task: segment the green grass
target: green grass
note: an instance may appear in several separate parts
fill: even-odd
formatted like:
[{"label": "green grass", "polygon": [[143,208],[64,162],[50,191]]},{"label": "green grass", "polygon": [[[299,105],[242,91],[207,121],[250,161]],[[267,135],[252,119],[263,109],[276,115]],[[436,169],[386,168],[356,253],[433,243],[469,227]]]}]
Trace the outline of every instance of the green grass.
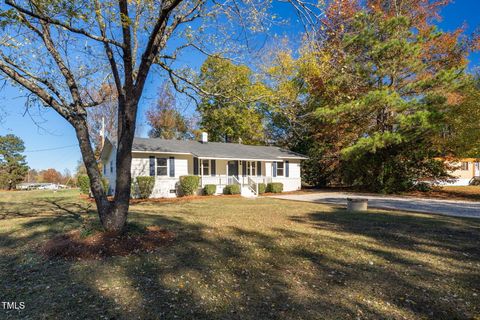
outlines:
[{"label": "green grass", "polygon": [[293,202],[264,198],[253,200],[238,198],[211,198],[169,203],[143,203],[132,206],[129,219],[137,225],[160,225],[176,233],[177,237],[173,244],[161,248],[154,253],[125,257],[115,257],[100,261],[49,261],[36,254],[36,248],[54,235],[79,227],[85,217],[94,215],[92,204],[80,199],[75,191],[0,192],[0,293],[2,301],[25,301],[26,308],[21,311],[0,311],[0,318],[45,319],[59,318],[68,319],[287,319],[411,319],[415,318],[448,319],[480,318],[480,220],[383,211],[370,211],[366,213],[350,213],[319,204]]}]

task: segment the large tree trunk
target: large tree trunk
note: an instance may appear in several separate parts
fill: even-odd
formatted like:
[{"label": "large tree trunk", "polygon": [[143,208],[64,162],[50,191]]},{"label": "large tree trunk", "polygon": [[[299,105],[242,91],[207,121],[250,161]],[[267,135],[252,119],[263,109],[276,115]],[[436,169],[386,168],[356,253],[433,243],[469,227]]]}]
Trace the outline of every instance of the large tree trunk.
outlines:
[{"label": "large tree trunk", "polygon": [[131,169],[132,157],[131,153],[135,131],[135,123],[138,104],[138,99],[129,99],[127,100],[119,99],[118,125],[116,163],[116,184],[115,193],[113,201],[109,201],[103,188],[102,177],[91,143],[86,120],[80,116],[70,121],[74,126],[79,143],[84,163],[90,180],[91,190],[95,200],[100,220],[103,227],[106,231],[113,232],[121,232],[125,226],[128,214],[131,189]]}]

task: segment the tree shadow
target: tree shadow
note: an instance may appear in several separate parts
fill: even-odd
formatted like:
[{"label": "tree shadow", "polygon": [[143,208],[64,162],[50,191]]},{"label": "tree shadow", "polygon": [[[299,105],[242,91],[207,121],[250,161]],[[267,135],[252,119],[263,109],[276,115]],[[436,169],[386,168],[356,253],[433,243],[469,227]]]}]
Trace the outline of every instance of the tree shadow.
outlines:
[{"label": "tree shadow", "polygon": [[[31,231],[23,233],[12,232],[0,234],[0,289],[8,301],[26,301],[26,310],[6,312],[7,318],[50,318],[55,317],[129,319],[244,319],[397,318],[471,318],[478,314],[478,298],[472,298],[472,293],[478,292],[479,250],[473,246],[479,243],[478,222],[461,219],[433,219],[427,217],[376,212],[357,215],[338,210],[330,213],[314,212],[303,215],[291,215],[289,227],[274,225],[257,230],[233,225],[220,226],[191,221],[192,212],[185,211],[176,216],[146,213],[133,206],[130,219],[141,225],[159,225],[176,234],[175,242],[152,253],[110,258],[99,261],[80,261],[46,260],[27,247],[18,248],[18,243],[39,243],[45,238],[79,226],[75,209],[58,202],[49,204],[64,212],[58,216],[44,217],[21,222],[21,229]],[[436,259],[445,259],[462,265],[451,271],[422,266],[411,255],[424,253]],[[459,292],[456,299],[450,291],[452,282],[458,282]],[[159,203],[157,212],[163,208]]]}]

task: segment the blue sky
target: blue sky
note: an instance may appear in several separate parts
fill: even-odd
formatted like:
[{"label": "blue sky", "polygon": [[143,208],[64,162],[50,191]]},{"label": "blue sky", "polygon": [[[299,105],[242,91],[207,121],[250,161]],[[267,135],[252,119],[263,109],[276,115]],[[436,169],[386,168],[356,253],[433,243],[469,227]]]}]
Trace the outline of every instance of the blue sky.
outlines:
[{"label": "blue sky", "polygon": [[[25,112],[25,99],[19,96],[23,95],[15,88],[5,86],[0,92],[0,135],[12,133],[18,136],[25,142],[27,161],[31,168],[40,169],[55,168],[60,171],[68,169],[73,173],[81,157],[74,130],[67,122],[52,110],[45,109],[41,111],[33,110],[29,114]],[[439,22],[439,28],[447,31],[456,29],[466,23],[468,27],[467,34],[480,26],[480,0],[457,0],[442,10],[443,21]],[[157,74],[153,74],[149,78],[143,98],[140,106],[138,123],[141,127],[140,134],[145,136],[148,129],[145,124],[144,111],[155,101],[155,93],[162,80]],[[277,31],[285,35],[291,36],[301,32],[299,24],[292,21],[293,27]],[[203,58],[199,56],[191,55],[191,62],[184,59],[183,63],[197,68],[201,63]],[[470,57],[470,69],[480,65],[480,54],[476,53]],[[280,16],[291,15],[284,6],[281,5],[275,8]],[[191,110],[194,106],[185,106]]]}]

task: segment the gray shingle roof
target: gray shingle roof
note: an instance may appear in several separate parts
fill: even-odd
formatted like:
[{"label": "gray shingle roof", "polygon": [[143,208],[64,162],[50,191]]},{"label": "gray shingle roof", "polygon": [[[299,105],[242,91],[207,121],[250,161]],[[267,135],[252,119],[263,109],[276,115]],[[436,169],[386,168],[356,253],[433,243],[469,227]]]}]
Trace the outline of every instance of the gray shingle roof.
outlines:
[{"label": "gray shingle roof", "polygon": [[168,140],[157,138],[134,138],[132,152],[153,152],[176,153],[182,153],[191,154],[196,157],[205,158],[235,159],[242,160],[265,160],[288,159],[307,159],[307,157],[297,153],[277,147],[269,146],[257,146],[229,143],[222,143],[214,142],[202,143],[198,141]]}]

